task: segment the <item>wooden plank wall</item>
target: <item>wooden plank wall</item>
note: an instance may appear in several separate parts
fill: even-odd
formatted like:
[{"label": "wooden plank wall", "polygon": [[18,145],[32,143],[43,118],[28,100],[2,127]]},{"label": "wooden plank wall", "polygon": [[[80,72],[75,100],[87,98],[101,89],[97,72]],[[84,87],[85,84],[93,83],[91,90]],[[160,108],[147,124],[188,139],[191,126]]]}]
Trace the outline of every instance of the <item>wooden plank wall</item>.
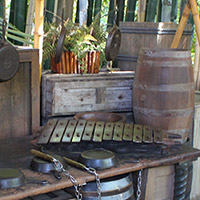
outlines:
[{"label": "wooden plank wall", "polygon": [[39,69],[38,50],[31,49],[25,50],[18,50],[20,57],[20,62],[19,69],[15,76],[11,80],[4,82],[0,82],[0,139],[3,139],[15,137],[22,137],[30,134],[34,131],[38,130],[40,126],[40,100],[39,73]]}]

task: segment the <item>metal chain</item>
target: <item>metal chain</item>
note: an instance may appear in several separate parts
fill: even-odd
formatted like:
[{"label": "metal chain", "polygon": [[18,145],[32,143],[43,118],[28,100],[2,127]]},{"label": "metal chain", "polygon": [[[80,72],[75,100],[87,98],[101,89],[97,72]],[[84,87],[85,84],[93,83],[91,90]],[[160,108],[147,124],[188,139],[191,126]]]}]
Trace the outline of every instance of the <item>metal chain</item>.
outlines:
[{"label": "metal chain", "polygon": [[80,191],[80,189],[82,185],[79,185],[75,178],[71,175],[70,175],[68,171],[65,170],[62,163],[58,160],[54,158],[53,157],[53,162],[55,166],[56,167],[62,171],[68,178],[69,176],[69,178],[73,185],[75,189],[75,195],[77,200],[82,200],[82,195]]},{"label": "metal chain", "polygon": [[137,186],[137,191],[136,196],[137,194],[137,200],[140,200],[141,195],[141,191],[142,177],[142,168],[138,173]]},{"label": "metal chain", "polygon": [[95,175],[97,187],[98,200],[101,200],[101,189],[100,182],[100,178],[98,174],[94,168],[89,167],[85,167],[85,170],[90,173]]}]

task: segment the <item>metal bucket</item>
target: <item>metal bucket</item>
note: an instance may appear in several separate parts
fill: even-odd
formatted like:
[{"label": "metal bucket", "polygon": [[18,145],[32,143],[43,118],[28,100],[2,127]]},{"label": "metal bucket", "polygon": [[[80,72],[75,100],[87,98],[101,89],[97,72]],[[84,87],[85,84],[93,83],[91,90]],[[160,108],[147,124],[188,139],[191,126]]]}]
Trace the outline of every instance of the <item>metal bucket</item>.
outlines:
[{"label": "metal bucket", "polygon": [[[133,188],[132,175],[130,174],[125,174],[127,175],[123,175],[105,179],[101,180],[101,199],[104,200],[112,200],[110,199],[117,200],[130,200],[128,199],[134,200],[134,192]],[[96,182],[89,182],[91,183],[87,183],[82,189],[83,200],[98,200],[97,187]]]},{"label": "metal bucket", "polygon": [[[132,178],[132,173],[128,174],[113,177],[109,178],[103,179],[100,181],[101,195],[101,200],[135,200],[134,193]],[[81,199],[86,200],[98,200],[97,186],[96,182],[90,182],[88,183],[82,187],[81,192],[83,198]],[[74,188],[72,187],[70,188],[66,188],[66,191],[71,194],[74,195]]]}]

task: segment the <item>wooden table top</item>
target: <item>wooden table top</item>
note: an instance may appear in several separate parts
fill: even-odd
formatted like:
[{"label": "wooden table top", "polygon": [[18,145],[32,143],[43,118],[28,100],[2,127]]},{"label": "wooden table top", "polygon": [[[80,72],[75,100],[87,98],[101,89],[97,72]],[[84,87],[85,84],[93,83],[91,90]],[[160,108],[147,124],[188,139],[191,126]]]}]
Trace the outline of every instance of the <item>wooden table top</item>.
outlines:
[{"label": "wooden table top", "polygon": [[[31,160],[34,156],[30,154],[30,149],[34,148],[37,149],[37,147],[31,144],[31,136],[26,138],[21,138],[9,140],[4,140],[0,141],[0,167],[13,167],[21,169],[25,176],[27,180],[47,180],[48,184],[42,186],[37,184],[27,184],[21,187],[9,189],[0,189],[0,200],[12,200],[21,199],[26,197],[49,192],[69,187],[73,185],[69,179],[69,178],[62,174],[62,180],[57,180],[54,176],[50,175],[33,172],[29,167]],[[200,156],[200,150],[189,147],[185,145],[179,145],[177,146],[172,146],[165,150],[169,153],[161,155],[150,153],[149,156],[141,156],[142,154],[138,157],[136,152],[134,152],[134,148],[132,154],[128,153],[128,154],[125,153],[121,154],[117,153],[118,161],[118,165],[110,169],[100,170],[98,172],[100,179],[119,175],[140,170],[141,169],[166,165],[170,165],[185,161],[198,159],[196,158]],[[67,166],[66,170],[76,179],[79,184],[83,184],[95,180],[95,176],[84,171],[70,166]]]}]

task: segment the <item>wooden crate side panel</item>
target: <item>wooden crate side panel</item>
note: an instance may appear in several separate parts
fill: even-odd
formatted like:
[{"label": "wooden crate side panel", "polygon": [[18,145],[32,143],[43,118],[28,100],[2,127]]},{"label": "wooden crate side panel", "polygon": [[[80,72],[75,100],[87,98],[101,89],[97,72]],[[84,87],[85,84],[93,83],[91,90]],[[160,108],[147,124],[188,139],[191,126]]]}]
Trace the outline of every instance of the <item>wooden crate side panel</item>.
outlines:
[{"label": "wooden crate side panel", "polygon": [[0,91],[1,95],[0,106],[0,113],[1,111],[0,119],[1,123],[0,128],[0,139],[4,139],[12,137],[17,137],[24,136],[30,134],[31,134],[31,93],[30,87],[31,83],[30,67],[30,63],[20,63],[19,69],[15,76],[10,80],[9,81],[0,83]]},{"label": "wooden crate side panel", "polygon": [[[191,199],[196,197],[199,196],[200,196],[200,163],[200,157],[199,159],[193,162],[193,171],[192,186],[191,193],[190,195]],[[200,104],[196,104],[194,110],[194,114],[193,131],[193,147],[196,148],[200,149]]]},{"label": "wooden crate side panel", "polygon": [[16,137],[23,136],[30,134],[31,134],[31,103],[30,105],[31,99],[31,94],[30,87],[31,89],[30,67],[29,63],[21,63],[20,66],[19,70],[13,79],[10,80],[11,86],[11,115],[12,137]]},{"label": "wooden crate side panel", "polygon": [[0,139],[10,138],[12,133],[12,128],[10,124],[11,124],[11,106],[10,89],[10,82],[4,82],[0,83],[0,114]]},{"label": "wooden crate side panel", "polygon": [[146,186],[145,200],[153,200],[151,199],[158,200],[165,200],[170,199],[168,200],[173,200],[174,182],[174,167],[173,165],[171,166],[165,166],[153,168],[148,169],[147,183]]}]

